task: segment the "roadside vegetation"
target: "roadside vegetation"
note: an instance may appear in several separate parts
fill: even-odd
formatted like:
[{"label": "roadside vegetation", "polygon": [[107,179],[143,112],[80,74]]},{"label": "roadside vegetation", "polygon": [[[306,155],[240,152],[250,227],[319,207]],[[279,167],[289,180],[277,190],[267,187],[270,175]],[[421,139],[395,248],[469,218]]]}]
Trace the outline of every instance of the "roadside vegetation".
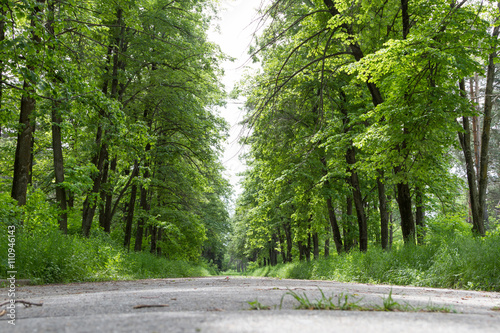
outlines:
[{"label": "roadside vegetation", "polygon": [[[56,216],[50,214],[50,203],[36,202],[34,197],[25,207],[19,207],[14,204],[8,205],[9,199],[1,197],[5,201],[4,209],[0,208],[0,225],[4,231],[8,225],[15,226],[15,261],[16,279],[29,279],[32,284],[64,283],[75,282],[121,280],[202,276],[208,276],[216,274],[215,265],[209,265],[205,259],[201,258],[197,261],[179,257],[167,259],[165,255],[152,254],[148,251],[127,251],[121,243],[122,232],[107,233],[97,229],[93,230],[89,237],[81,236],[76,219],[69,218],[68,234],[64,234],[59,230]],[[5,279],[7,272],[11,270],[6,259],[0,262],[0,278]],[[8,253],[9,244],[6,237],[1,237],[0,242],[0,253]],[[20,216],[24,216],[24,224],[20,224]]]},{"label": "roadside vegetation", "polygon": [[354,251],[348,254],[337,255],[310,261],[300,261],[272,266],[251,268],[245,273],[250,276],[262,276],[284,278],[330,280],[345,282],[373,283],[477,290],[500,291],[500,266],[498,260],[500,256],[500,235],[498,232],[483,238],[476,238],[459,234],[447,237],[436,237],[423,246],[398,246],[389,251],[385,251],[379,248],[373,247],[366,252]]}]

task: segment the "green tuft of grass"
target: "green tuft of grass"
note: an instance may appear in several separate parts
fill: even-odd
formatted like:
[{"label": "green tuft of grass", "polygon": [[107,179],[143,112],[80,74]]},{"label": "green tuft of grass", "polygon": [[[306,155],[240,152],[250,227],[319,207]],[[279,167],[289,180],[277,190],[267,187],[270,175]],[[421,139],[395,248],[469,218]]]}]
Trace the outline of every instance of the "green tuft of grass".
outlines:
[{"label": "green tuft of grass", "polygon": [[271,306],[268,306],[261,303],[257,300],[253,301],[249,301],[247,302],[250,306],[249,310],[270,310],[271,308]]}]

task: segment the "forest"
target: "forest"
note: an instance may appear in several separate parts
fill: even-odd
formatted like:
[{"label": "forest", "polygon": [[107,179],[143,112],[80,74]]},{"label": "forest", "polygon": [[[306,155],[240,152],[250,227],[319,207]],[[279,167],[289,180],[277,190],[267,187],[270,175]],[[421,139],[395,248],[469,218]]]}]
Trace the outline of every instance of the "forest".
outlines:
[{"label": "forest", "polygon": [[[231,92],[222,84],[223,62],[230,59],[206,34],[219,19],[220,3],[214,0],[3,0],[0,9],[0,222],[4,235],[0,239],[2,276],[15,271],[18,277],[42,283],[224,274],[244,274],[496,290],[500,290],[500,79],[498,70],[499,1],[413,0],[273,0],[256,2],[259,27],[248,53],[254,64]],[[231,98],[245,98],[241,143],[245,148],[241,193],[235,199],[221,159],[230,124],[218,112]]]}]

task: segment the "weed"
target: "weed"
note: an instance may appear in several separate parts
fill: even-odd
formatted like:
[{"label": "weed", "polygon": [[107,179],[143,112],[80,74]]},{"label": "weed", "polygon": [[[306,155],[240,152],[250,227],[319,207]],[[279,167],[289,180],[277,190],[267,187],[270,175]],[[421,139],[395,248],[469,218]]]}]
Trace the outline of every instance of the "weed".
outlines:
[{"label": "weed", "polygon": [[296,309],[317,310],[331,310],[350,311],[354,310],[361,311],[389,311],[412,312],[427,312],[453,313],[457,312],[450,308],[437,306],[431,303],[430,303],[424,308],[414,307],[407,303],[403,304],[399,303],[393,299],[391,290],[388,296],[383,298],[383,305],[360,305],[359,303],[363,299],[356,299],[354,296],[347,293],[341,293],[337,296],[333,296],[327,297],[322,290],[318,288],[321,294],[321,298],[311,301],[305,292],[301,295],[300,295],[293,291],[289,290],[282,296],[279,308],[281,309],[283,304],[283,299],[288,295],[293,297],[299,304],[295,307]]},{"label": "weed", "polygon": [[271,308],[271,306],[268,306],[261,303],[257,300],[253,301],[250,301],[246,302],[250,305],[250,309],[248,310],[270,310]]},{"label": "weed", "polygon": [[355,298],[351,295],[342,293],[337,297],[337,301],[335,304],[334,300],[335,296],[334,295],[327,297],[322,290],[318,288],[321,294],[321,298],[313,301],[310,301],[306,293],[304,291],[303,297],[291,290],[290,290],[282,296],[280,305],[280,309],[282,308],[283,300],[285,296],[289,295],[293,297],[300,304],[295,308],[299,309],[316,310],[353,310],[360,309],[360,307],[357,303],[361,300],[357,300],[356,302],[351,302],[349,298]]}]

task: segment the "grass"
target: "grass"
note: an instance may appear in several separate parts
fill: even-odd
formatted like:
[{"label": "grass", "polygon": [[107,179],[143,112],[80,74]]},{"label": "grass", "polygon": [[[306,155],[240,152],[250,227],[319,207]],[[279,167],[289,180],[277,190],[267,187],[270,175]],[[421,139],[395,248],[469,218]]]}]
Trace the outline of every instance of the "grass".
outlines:
[{"label": "grass", "polygon": [[392,296],[392,289],[388,296],[383,298],[382,306],[378,305],[362,305],[359,303],[363,300],[347,293],[341,293],[337,296],[332,294],[331,296],[327,297],[323,291],[318,288],[322,297],[311,301],[305,292],[304,292],[302,296],[290,290],[282,296],[279,309],[282,308],[284,298],[287,296],[293,297],[298,303],[295,309],[316,310],[329,310],[350,311],[354,310],[361,311],[369,311],[412,312],[436,312],[447,313],[454,312],[453,310],[447,307],[442,307],[434,305],[431,303],[424,307],[414,307],[407,303],[402,304],[394,300]]},{"label": "grass", "polygon": [[[117,280],[129,280],[153,278],[208,276],[216,274],[215,270],[204,262],[190,262],[179,260],[168,260],[164,257],[158,257],[147,252],[128,252],[121,246],[112,240],[110,236],[104,233],[95,233],[91,238],[85,238],[78,235],[63,235],[57,230],[48,229],[43,232],[19,232],[16,236],[16,261],[17,279],[30,279],[32,284],[83,282]],[[7,262],[2,260],[0,264],[2,274],[8,271]],[[7,253],[6,244],[0,243],[0,253]]]},{"label": "grass", "polygon": [[249,301],[247,302],[250,306],[249,310],[270,310],[271,308],[271,306],[268,306],[261,303],[257,300],[253,301]]},{"label": "grass", "polygon": [[496,233],[483,238],[457,235],[435,239],[431,239],[425,246],[402,246],[387,252],[373,246],[365,253],[354,251],[348,254],[335,255],[327,259],[320,259],[309,262],[295,262],[258,268],[248,272],[249,276],[265,276],[282,278],[332,280],[343,282],[352,282],[418,286],[493,291],[500,291],[500,234]]}]

